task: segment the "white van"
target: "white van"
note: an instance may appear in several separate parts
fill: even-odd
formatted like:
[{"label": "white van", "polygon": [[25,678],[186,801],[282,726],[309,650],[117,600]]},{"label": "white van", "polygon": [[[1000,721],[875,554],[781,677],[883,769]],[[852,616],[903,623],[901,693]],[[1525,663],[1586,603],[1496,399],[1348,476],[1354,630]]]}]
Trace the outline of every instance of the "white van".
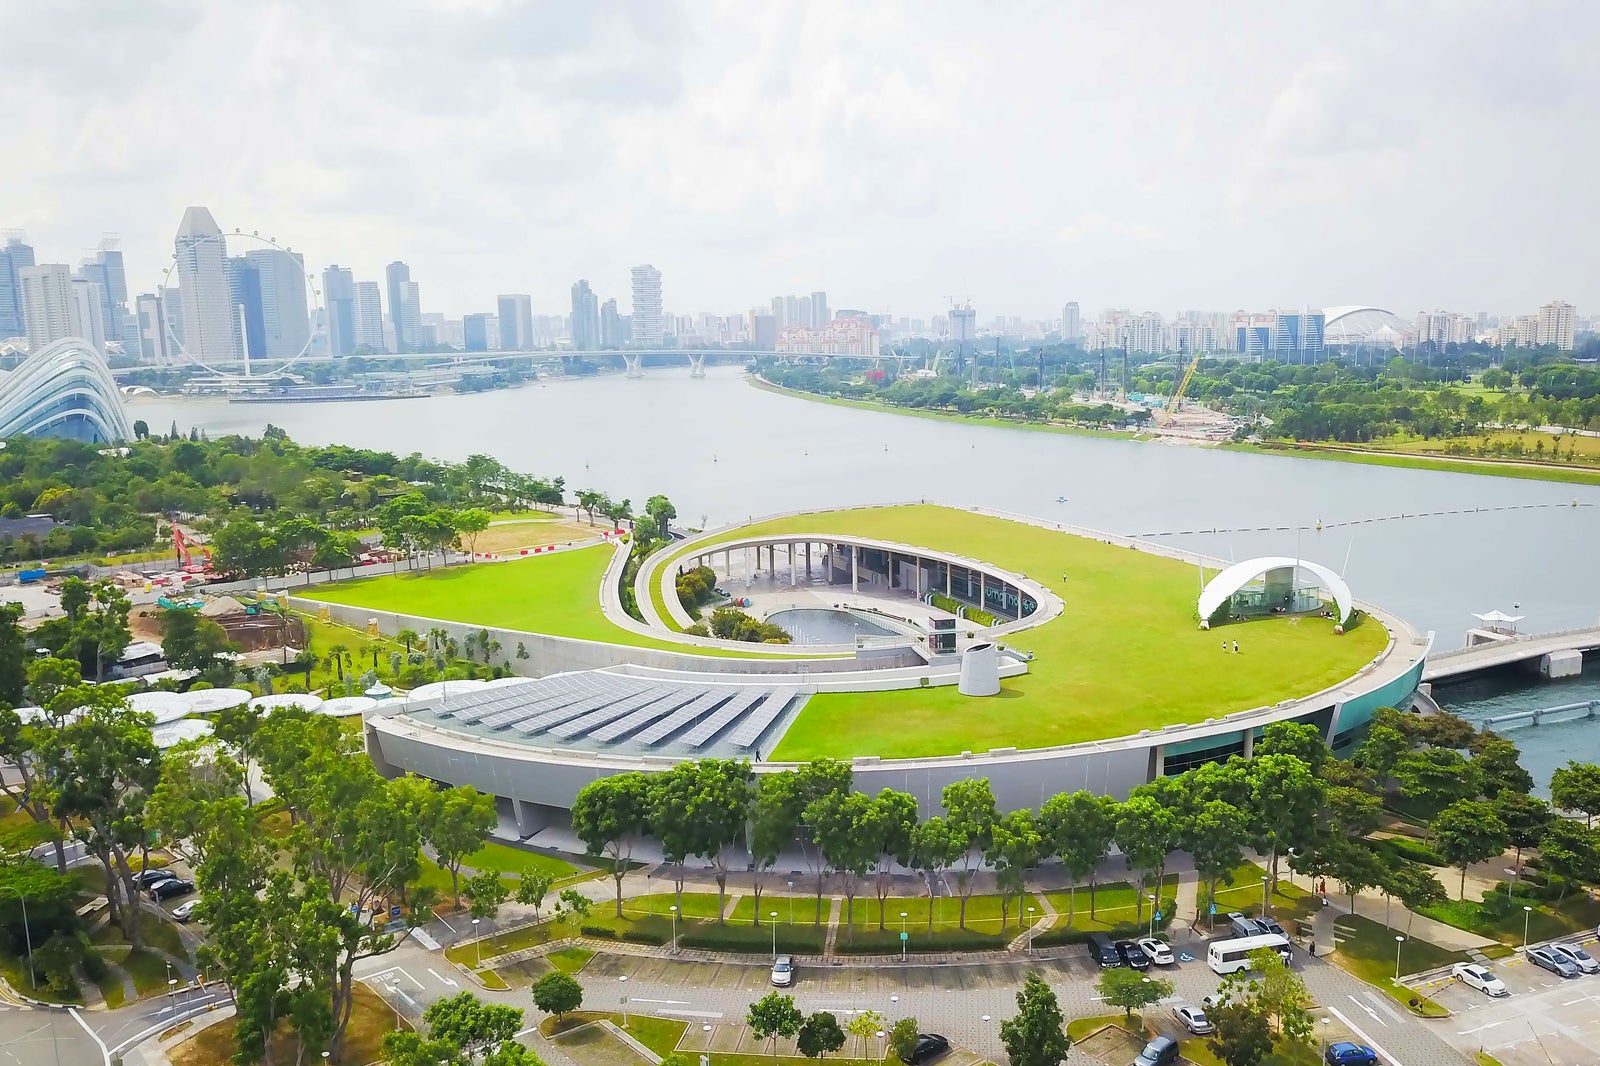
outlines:
[{"label": "white van", "polygon": [[1240,937],[1214,942],[1208,947],[1207,960],[1209,967],[1219,975],[1225,975],[1249,968],[1249,956],[1251,952],[1265,948],[1275,950],[1288,963],[1291,958],[1291,949],[1287,937],[1277,934],[1265,934],[1247,937]]}]

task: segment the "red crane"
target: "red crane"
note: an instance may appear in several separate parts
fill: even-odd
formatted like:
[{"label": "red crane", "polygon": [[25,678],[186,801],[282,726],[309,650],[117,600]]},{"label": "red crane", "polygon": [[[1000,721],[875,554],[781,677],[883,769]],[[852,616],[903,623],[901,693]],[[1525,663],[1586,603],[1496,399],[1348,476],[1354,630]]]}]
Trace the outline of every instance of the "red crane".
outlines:
[{"label": "red crane", "polygon": [[[195,574],[211,570],[211,560],[209,549],[203,545],[189,540],[177,525],[173,524],[172,529],[174,545],[177,559],[185,572]],[[196,563],[192,555],[196,549],[203,555],[203,563]]]}]

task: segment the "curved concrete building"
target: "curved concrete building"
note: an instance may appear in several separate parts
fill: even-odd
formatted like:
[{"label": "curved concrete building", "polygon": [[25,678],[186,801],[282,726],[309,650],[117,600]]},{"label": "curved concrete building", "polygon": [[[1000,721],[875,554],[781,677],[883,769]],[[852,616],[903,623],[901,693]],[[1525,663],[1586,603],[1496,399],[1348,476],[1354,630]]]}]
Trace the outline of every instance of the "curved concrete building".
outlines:
[{"label": "curved concrete building", "polygon": [[52,436],[97,443],[125,440],[133,436],[119,389],[102,358],[85,339],[66,338],[48,345],[34,353],[15,370],[0,373],[0,438],[16,435]]}]

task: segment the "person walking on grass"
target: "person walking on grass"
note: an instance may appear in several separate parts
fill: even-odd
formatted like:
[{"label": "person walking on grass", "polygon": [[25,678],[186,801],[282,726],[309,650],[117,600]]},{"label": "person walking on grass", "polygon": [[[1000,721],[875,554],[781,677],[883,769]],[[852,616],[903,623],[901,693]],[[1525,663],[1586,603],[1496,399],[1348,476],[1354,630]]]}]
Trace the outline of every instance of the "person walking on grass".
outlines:
[{"label": "person walking on grass", "polygon": [[1233,643],[1233,653],[1237,654],[1239,651],[1239,645],[1236,639]]}]

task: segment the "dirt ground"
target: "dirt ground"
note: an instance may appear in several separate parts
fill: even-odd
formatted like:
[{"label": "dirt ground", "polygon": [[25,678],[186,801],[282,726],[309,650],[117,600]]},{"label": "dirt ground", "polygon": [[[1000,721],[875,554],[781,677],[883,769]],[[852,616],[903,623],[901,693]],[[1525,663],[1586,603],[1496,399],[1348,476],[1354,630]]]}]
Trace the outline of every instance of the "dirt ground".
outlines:
[{"label": "dirt ground", "polygon": [[[355,990],[355,1000],[342,1054],[330,1060],[332,1063],[363,1064],[377,1061],[380,1057],[382,1036],[396,1027],[396,1016],[393,1010],[365,986],[358,984]],[[202,1030],[188,1040],[169,1049],[167,1054],[172,1066],[228,1066],[233,1052],[234,1019],[229,1019]],[[295,1040],[285,1024],[273,1039],[274,1060],[278,1062],[294,1062]]]}]

